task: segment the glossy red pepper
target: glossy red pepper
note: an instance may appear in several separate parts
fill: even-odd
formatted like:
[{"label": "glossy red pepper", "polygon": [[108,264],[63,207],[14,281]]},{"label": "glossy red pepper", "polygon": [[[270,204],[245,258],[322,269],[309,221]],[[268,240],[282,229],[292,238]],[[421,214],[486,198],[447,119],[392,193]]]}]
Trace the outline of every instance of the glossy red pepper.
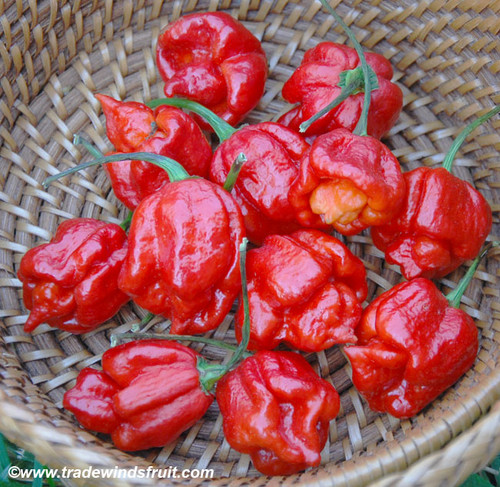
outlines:
[{"label": "glossy red pepper", "polygon": [[[306,51],[301,64],[283,86],[282,93],[283,98],[290,103],[299,104],[283,115],[277,122],[298,131],[301,124],[309,119],[340,95],[341,89],[338,85],[341,73],[349,70],[353,70],[360,66],[359,57],[354,48],[331,42],[323,42]],[[392,82],[393,70],[389,61],[383,56],[373,53],[365,53],[366,61],[376,74],[379,87],[372,92],[371,109],[368,116],[368,134],[379,139],[386,135],[398,119],[403,103],[403,96],[400,88]],[[358,93],[350,96],[339,105],[310,125],[305,132],[306,135],[319,135],[341,127],[353,132],[361,116],[364,94]]]},{"label": "glossy red pepper", "polygon": [[[248,290],[250,309],[250,335],[249,350],[274,349],[283,341],[298,350],[309,352],[323,350],[339,343],[353,343],[357,341],[354,331],[361,317],[362,310],[361,305],[367,294],[366,273],[362,261],[351,253],[349,249],[334,237],[315,230],[301,230],[286,236],[268,236],[261,247],[249,251],[247,260]],[[241,303],[235,321],[236,337],[240,340],[243,321],[243,307]]]},{"label": "glossy red pepper", "polygon": [[294,209],[297,220],[302,226],[323,229],[334,229],[344,235],[354,235],[368,227],[386,223],[396,216],[401,209],[406,192],[406,187],[398,160],[384,144],[372,137],[355,135],[344,129],[338,129],[316,138],[309,152],[301,159],[299,176],[290,187],[289,200]]},{"label": "glossy red pepper", "polygon": [[53,239],[49,242],[29,250],[21,260],[18,276],[23,283],[23,298],[25,305],[31,312],[23,330],[30,332],[42,323],[73,333],[84,333],[92,330],[112,317],[130,298],[118,289],[118,278],[127,250],[127,237],[125,231],[118,225],[89,218],[76,218],[60,224]]},{"label": "glossy red pepper", "polygon": [[159,36],[157,47],[157,66],[165,84],[165,96],[170,97],[177,95],[196,101],[209,108],[233,126],[240,122],[258,103],[263,94],[267,75],[267,60],[259,40],[238,21],[225,12],[206,12],[186,15],[168,26]]},{"label": "glossy red pepper", "polygon": [[117,448],[127,451],[134,451],[163,446],[172,442],[183,432],[195,424],[204,414],[213,401],[213,395],[204,391],[197,365],[200,355],[194,351],[178,343],[159,340],[141,340],[127,343],[110,349],[105,352],[102,359],[102,371],[86,368],[80,372],[75,386],[64,394],[63,406],[74,414],[82,426],[93,431],[109,434]]},{"label": "glossy red pepper", "polygon": [[421,167],[404,174],[407,187],[407,194],[401,212],[395,219],[380,227],[372,229],[372,238],[375,246],[384,252],[387,263],[399,265],[406,280],[418,277],[433,278],[440,278],[456,269],[464,262],[475,257],[488,236],[492,226],[492,211],[484,197],[471,185],[451,174],[454,159],[459,149],[470,133],[483,123],[500,112],[500,104],[465,127],[453,142],[440,168]]},{"label": "glossy red pepper", "polygon": [[[148,152],[165,156],[175,159],[192,175],[207,177],[212,154],[211,148],[200,128],[191,117],[178,108],[166,106],[161,106],[153,110],[144,104],[136,102],[123,102],[101,94],[95,94],[96,98],[101,102],[106,119],[106,130],[109,139],[119,153],[136,152]],[[125,161],[106,163],[104,167],[109,177],[116,196],[130,209],[134,210],[142,199],[156,191],[169,181],[167,173],[159,167],[145,161]]]},{"label": "glossy red pepper", "polygon": [[330,421],[338,414],[340,403],[338,394],[330,383],[319,377],[303,357],[293,352],[259,351],[253,356],[244,360],[238,367],[224,376],[217,384],[216,397],[223,419],[224,434],[229,444],[239,452],[249,454],[256,468],[265,475],[288,475],[320,464],[320,454],[327,440]]},{"label": "glossy red pepper", "polygon": [[404,174],[408,190],[402,211],[395,219],[382,226],[370,229],[374,245],[384,252],[387,263],[399,265],[405,278],[410,279],[418,277],[439,278],[453,271],[466,261],[475,257],[479,252],[492,226],[492,216],[490,207],[482,195],[468,183],[456,177],[443,168],[420,167]]},{"label": "glossy red pepper", "polygon": [[416,414],[459,379],[473,365],[478,349],[478,333],[473,320],[455,304],[451,306],[449,301],[429,279],[418,278],[400,284],[382,294],[367,307],[357,330],[358,344],[344,349],[351,364],[353,384],[366,399],[371,409],[388,413],[399,418],[407,418]]},{"label": "glossy red pepper", "polygon": [[134,212],[129,233],[129,249],[119,279],[119,287],[138,304],[152,313],[164,315],[172,320],[172,334],[190,334],[199,333],[218,327],[228,312],[241,287],[238,263],[239,245],[245,233],[241,213],[236,203],[228,193],[218,186],[199,177],[170,183],[142,201]]},{"label": "glossy red pepper", "polygon": [[273,234],[288,234],[300,228],[294,218],[293,209],[288,200],[288,193],[291,185],[297,176],[299,160],[307,150],[309,146],[300,135],[276,123],[266,122],[242,128],[237,131],[221,144],[214,153],[210,168],[210,179],[220,185],[224,184],[234,161],[240,152],[244,153],[247,159],[240,172],[232,194],[242,210],[247,236],[253,243],[260,244],[266,236]]}]

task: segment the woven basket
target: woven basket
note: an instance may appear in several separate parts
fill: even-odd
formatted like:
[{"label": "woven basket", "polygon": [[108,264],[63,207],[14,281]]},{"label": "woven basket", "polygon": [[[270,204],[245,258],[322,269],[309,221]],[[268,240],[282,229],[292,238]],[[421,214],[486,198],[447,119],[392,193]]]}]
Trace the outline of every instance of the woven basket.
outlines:
[{"label": "woven basket", "polygon": [[[155,42],[161,28],[184,13],[221,9],[241,20],[263,42],[271,70],[264,97],[247,122],[274,120],[288,108],[280,96],[281,86],[301,60],[305,50],[326,39],[345,43],[346,38],[318,2],[286,0],[134,1],[0,0],[0,159],[0,283],[1,314],[0,361],[0,431],[12,441],[32,451],[41,462],[53,467],[119,467],[176,466],[182,469],[215,469],[214,485],[261,485],[266,483],[345,486],[378,485],[455,485],[487,463],[500,451],[499,284],[498,249],[483,261],[461,304],[475,320],[482,336],[476,365],[458,383],[413,419],[403,421],[372,412],[351,384],[347,362],[338,348],[306,356],[321,375],[330,379],[341,395],[342,411],[332,423],[321,467],[297,475],[271,480],[259,475],[247,457],[232,450],[223,438],[220,413],[214,402],[204,419],[171,445],[132,456],[116,450],[106,437],[81,430],[72,415],[61,408],[62,397],[83,367],[98,364],[113,332],[127,331],[145,315],[131,304],[98,330],[78,337],[42,325],[30,336],[21,331],[27,315],[16,273],[21,257],[28,249],[50,239],[61,221],[75,216],[92,217],[119,223],[126,211],[114,195],[102,168],[93,168],[44,189],[40,183],[48,176],[90,157],[72,144],[72,134],[82,133],[103,151],[109,149],[101,107],[92,94],[99,92],[121,99],[142,101],[162,96],[162,83],[155,66]],[[440,164],[453,139],[465,124],[500,102],[499,91],[500,54],[500,2],[484,0],[394,0],[336,0],[331,2],[365,47],[389,57],[395,68],[395,78],[405,93],[403,113],[386,141],[405,169]],[[500,168],[498,118],[472,133],[455,163],[454,174],[476,185],[492,205],[495,225],[489,240],[498,239]],[[402,279],[396,267],[388,266],[366,233],[346,239],[350,248],[363,260],[368,271],[370,300]],[[138,485],[162,483],[142,479],[102,480],[72,480],[68,485]],[[212,336],[234,342],[230,315]],[[464,266],[440,282],[444,291],[451,289],[464,273]],[[210,359],[223,360],[221,352],[213,347],[194,345]],[[168,323],[156,318],[151,328],[159,333],[167,329]],[[178,482],[201,484],[202,480],[169,480],[167,484]]]}]

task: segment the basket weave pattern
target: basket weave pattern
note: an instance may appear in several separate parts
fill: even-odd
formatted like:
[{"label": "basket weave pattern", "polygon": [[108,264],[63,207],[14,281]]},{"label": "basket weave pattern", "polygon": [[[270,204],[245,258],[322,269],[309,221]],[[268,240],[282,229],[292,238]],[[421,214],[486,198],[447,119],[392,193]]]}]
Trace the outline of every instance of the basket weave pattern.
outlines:
[{"label": "basket weave pattern", "polygon": [[[105,437],[99,437],[80,429],[72,416],[61,408],[62,397],[83,367],[99,364],[102,353],[109,347],[109,334],[127,331],[144,316],[144,311],[128,304],[115,318],[93,332],[76,336],[41,325],[31,336],[21,331],[27,316],[21,297],[21,284],[15,275],[21,258],[28,249],[52,238],[59,222],[78,215],[119,223],[127,211],[114,195],[103,170],[96,167],[59,181],[46,190],[40,184],[46,177],[91,157],[72,144],[72,134],[82,134],[104,152],[111,148],[105,134],[104,118],[94,93],[104,93],[120,99],[142,101],[163,96],[162,83],[155,65],[155,43],[161,27],[190,11],[224,10],[235,16],[261,40],[268,57],[270,72],[264,97],[245,122],[274,120],[290,107],[280,97],[281,87],[301,61],[304,51],[323,40],[346,42],[346,38],[316,1],[131,1],[0,1],[0,278],[1,322],[0,351],[0,430],[10,439],[33,451],[42,462],[58,467],[171,465],[186,468],[213,468],[218,478],[215,485],[264,484],[267,480],[259,476],[247,457],[232,450],[223,438],[221,417],[215,403],[204,418],[174,444],[136,456],[117,451]],[[333,383],[341,396],[341,412],[331,426],[322,466],[284,481],[298,484],[366,485],[381,477],[380,485],[454,485],[500,452],[499,290],[498,248],[481,264],[462,301],[462,306],[475,320],[481,334],[480,351],[474,367],[457,384],[414,419],[402,421],[371,411],[352,386],[345,358],[338,347],[307,357],[318,372]],[[387,1],[383,0],[331,1],[365,47],[389,57],[395,69],[395,78],[405,93],[403,113],[386,141],[406,170],[439,164],[462,126],[500,102],[500,3],[482,0]],[[500,122],[497,118],[475,131],[463,147],[454,165],[454,174],[474,184],[492,205],[494,225],[490,240],[499,240],[500,182]],[[369,301],[403,279],[395,266],[388,266],[366,232],[346,239],[351,250],[364,261],[369,281]],[[234,343],[232,315],[211,336]],[[192,345],[210,359],[227,360],[222,351],[207,345]],[[465,271],[463,266],[440,282],[444,292],[454,287]],[[169,329],[167,321],[155,318],[150,327],[158,333]],[[119,482],[100,481],[100,485],[140,485],[141,479]],[[441,448],[461,432],[467,431],[445,449]],[[409,469],[421,456],[426,458]]]}]

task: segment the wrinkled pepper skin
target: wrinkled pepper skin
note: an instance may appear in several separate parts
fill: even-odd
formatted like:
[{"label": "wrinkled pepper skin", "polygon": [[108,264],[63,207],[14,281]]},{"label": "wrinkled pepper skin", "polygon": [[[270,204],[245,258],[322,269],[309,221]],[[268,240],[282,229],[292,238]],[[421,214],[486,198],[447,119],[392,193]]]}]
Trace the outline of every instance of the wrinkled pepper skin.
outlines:
[{"label": "wrinkled pepper skin", "polygon": [[289,475],[320,464],[320,454],[327,440],[329,423],[338,413],[340,405],[339,396],[331,384],[319,377],[303,357],[293,352],[259,351],[253,356],[244,360],[238,367],[224,376],[217,384],[216,397],[223,419],[223,428],[225,437],[232,448],[242,453],[249,454],[257,470],[266,475]]},{"label": "wrinkled pepper skin", "polygon": [[289,200],[294,209],[297,221],[304,227],[327,229],[333,228],[343,235],[355,235],[368,227],[385,224],[397,215],[403,204],[406,192],[406,185],[397,159],[385,145],[373,137],[355,135],[344,129],[338,129],[316,138],[301,162],[299,176],[290,187]]},{"label": "wrinkled pepper skin", "polygon": [[[340,343],[356,343],[355,329],[361,317],[362,309],[361,305],[367,295],[366,271],[361,260],[351,253],[347,247],[334,237],[315,230],[301,230],[287,236],[270,236],[266,238],[262,247],[250,250],[247,256],[247,270],[250,319],[250,350],[274,349],[283,341],[298,350],[310,352],[323,350]],[[236,336],[240,342],[244,315],[241,304],[235,319]]]},{"label": "wrinkled pepper skin", "polygon": [[[165,82],[164,92],[167,97],[179,96],[201,103],[233,126],[239,123],[258,103],[263,94],[267,75],[267,59],[259,40],[239,22],[228,14],[221,12],[206,12],[186,15],[167,27],[159,36],[157,47],[157,66],[161,76]],[[211,130],[204,122],[201,127]]]},{"label": "wrinkled pepper skin", "polygon": [[118,277],[127,252],[127,237],[125,231],[118,225],[89,218],[77,218],[61,222],[52,241],[29,250],[21,260],[18,276],[23,283],[23,298],[25,305],[31,312],[23,330],[30,332],[42,323],[76,334],[84,333],[94,329],[115,315],[124,304],[129,301],[129,297],[118,289]]},{"label": "wrinkled pepper skin", "polygon": [[[166,106],[159,106],[154,111],[142,103],[118,101],[106,95],[96,94],[96,98],[100,101],[106,118],[106,131],[109,139],[118,153],[137,152],[149,152],[172,158],[181,164],[190,175],[207,177],[212,156],[212,150],[206,138],[194,119],[178,108]],[[104,164],[104,167],[110,179],[116,197],[133,211],[142,199],[156,191],[169,181],[167,173],[160,167],[144,161],[122,161]]]},{"label": "wrinkled pepper skin", "polygon": [[[305,52],[302,63],[284,85],[282,91],[283,98],[290,103],[299,104],[281,117],[278,122],[298,131],[301,123],[308,120],[332,101],[340,94],[341,90],[338,86],[340,72],[354,69],[361,65],[356,50],[347,46],[330,42],[323,42]],[[372,92],[367,131],[369,135],[379,139],[386,135],[398,119],[403,103],[403,96],[400,88],[391,82],[393,71],[391,64],[385,57],[374,53],[365,53],[366,60],[377,76],[379,88]],[[306,130],[305,135],[309,136],[322,134],[338,128],[344,128],[352,132],[361,116],[364,94],[358,93],[353,95],[316,121]]]},{"label": "wrinkled pepper skin", "polygon": [[477,256],[491,229],[492,223],[491,208],[482,195],[468,183],[456,177],[444,168],[435,168],[421,167],[404,174],[408,190],[402,211],[394,220],[382,226],[370,229],[374,245],[384,252],[388,263],[399,265],[404,276],[408,280],[418,277],[424,277],[429,279],[440,278],[453,271],[466,261]]},{"label": "wrinkled pepper skin", "polygon": [[129,232],[129,249],[119,279],[119,287],[139,305],[152,313],[164,315],[172,320],[172,334],[191,334],[200,333],[216,328],[223,320],[240,290],[241,283],[238,261],[240,244],[245,235],[241,213],[236,203],[228,193],[215,184],[200,178],[172,182],[142,201],[134,212]]},{"label": "wrinkled pepper skin", "polygon": [[366,399],[371,409],[388,413],[399,418],[407,418],[416,414],[458,380],[473,365],[478,349],[478,333],[474,322],[464,311],[451,307],[443,295],[429,279],[418,278],[397,285],[374,300],[365,310],[357,331],[358,345],[346,347],[344,350],[351,364],[353,384]]},{"label": "wrinkled pepper skin", "polygon": [[199,373],[196,367],[200,355],[179,343],[157,340],[133,341],[107,350],[102,357],[102,372],[88,367],[83,369],[78,376],[76,385],[64,395],[63,406],[74,414],[81,425],[88,429],[102,433],[110,434],[113,442],[119,450],[134,451],[163,446],[172,442],[183,432],[195,424],[204,414],[213,401],[213,395],[204,392],[200,386]]},{"label": "wrinkled pepper skin", "polygon": [[248,239],[256,244],[260,244],[266,236],[273,234],[286,234],[298,230],[299,226],[295,221],[293,210],[288,200],[288,193],[292,183],[298,174],[299,161],[309,147],[303,137],[291,130],[276,123],[265,122],[254,125],[243,127],[220,145],[215,152],[210,167],[210,180],[220,185],[223,185],[234,161],[239,153],[243,152],[247,158],[240,172],[236,183],[232,191],[232,195],[238,203],[242,211]]}]

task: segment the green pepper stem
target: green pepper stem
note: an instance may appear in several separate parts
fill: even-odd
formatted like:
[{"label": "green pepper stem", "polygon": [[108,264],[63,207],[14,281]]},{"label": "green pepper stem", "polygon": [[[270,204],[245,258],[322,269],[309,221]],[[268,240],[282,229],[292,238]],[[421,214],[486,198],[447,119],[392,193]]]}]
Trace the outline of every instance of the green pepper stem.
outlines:
[{"label": "green pepper stem", "polygon": [[79,135],[80,134],[75,134],[73,137],[73,144],[76,145],[83,145],[88,152],[95,158],[98,158],[103,157],[103,153],[97,148],[87,140]]},{"label": "green pepper stem", "polygon": [[236,132],[236,129],[203,105],[192,100],[181,98],[162,98],[158,99],[154,99],[146,103],[147,106],[154,109],[155,108],[162,105],[172,106],[188,110],[200,116],[211,126],[221,142],[227,139]]},{"label": "green pepper stem", "polygon": [[500,105],[498,105],[484,115],[478,118],[473,122],[467,125],[462,131],[456,138],[453,143],[445,157],[442,164],[442,167],[450,172],[456,155],[458,151],[470,133],[472,132],[483,123],[488,120],[495,115],[500,112]]},{"label": "green pepper stem", "polygon": [[460,281],[454,290],[445,296],[448,301],[450,306],[455,308],[459,308],[461,299],[473,276],[478,267],[480,262],[484,256],[488,253],[491,248],[500,245],[500,242],[494,242],[487,245],[482,251],[474,260],[466,273]]},{"label": "green pepper stem", "polygon": [[230,170],[227,176],[223,187],[226,191],[231,192],[235,185],[240,172],[242,168],[244,163],[248,161],[244,153],[240,153],[236,158],[231,166]]},{"label": "green pepper stem", "polygon": [[[150,312],[149,312],[141,319],[140,323],[132,325],[131,330],[132,333],[137,333],[141,332],[142,327],[146,326],[147,324],[153,320],[156,315]],[[116,342],[116,337],[115,340]]]},{"label": "green pepper stem", "polygon": [[362,111],[360,118],[353,132],[356,135],[366,136],[367,134],[368,113],[371,100],[371,93],[372,89],[369,70],[364,53],[363,49],[351,29],[347,26],[343,20],[327,2],[326,0],[319,0],[323,5],[339,24],[351,41],[359,57],[364,77],[364,99]]},{"label": "green pepper stem", "polygon": [[133,211],[129,211],[126,217],[125,218],[119,225],[125,232],[129,229],[132,219],[133,215]]},{"label": "green pepper stem", "polygon": [[[115,344],[117,344],[128,339],[136,340],[147,339],[181,341],[186,341],[203,343],[215,346],[221,348],[233,351],[237,351],[238,347],[221,341],[200,336],[165,334],[167,335],[143,332],[128,332],[110,336]],[[248,357],[250,354],[248,351]]]},{"label": "green pepper stem", "polygon": [[147,152],[134,152],[130,153],[121,153],[100,157],[88,162],[83,163],[54,175],[49,177],[42,183],[45,188],[55,181],[63,177],[88,168],[97,165],[113,162],[117,162],[129,160],[146,161],[164,169],[167,173],[171,182],[187,179],[191,177],[183,167],[176,160],[163,156]]},{"label": "green pepper stem", "polygon": [[342,88],[340,94],[335,99],[309,119],[301,123],[299,127],[299,132],[302,133],[306,132],[309,127],[321,117],[326,114],[339,105],[352,95],[356,91],[363,87],[363,82],[358,77],[354,82],[347,86]]},{"label": "green pepper stem", "polygon": [[244,320],[242,328],[242,339],[235,353],[226,366],[228,371],[238,362],[247,349],[250,337],[250,327],[249,306],[247,282],[246,271],[246,256],[248,239],[244,238],[240,246],[240,270],[242,286],[242,296],[244,315]]},{"label": "green pepper stem", "polygon": [[246,274],[246,254],[247,240],[245,237],[240,246],[240,269],[242,285],[242,295],[244,314],[244,321],[242,329],[242,339],[235,352],[227,364],[211,364],[202,358],[198,360],[198,369],[200,373],[200,382],[204,391],[209,392],[213,388],[217,381],[221,378],[246,354],[250,336],[250,328],[249,309],[248,294]]},{"label": "green pepper stem", "polygon": [[[103,153],[86,139],[77,134],[73,135],[73,145],[83,145],[88,152],[95,158],[103,157]],[[130,226],[131,220],[134,212],[130,211],[125,218],[119,225],[126,232]]]}]

